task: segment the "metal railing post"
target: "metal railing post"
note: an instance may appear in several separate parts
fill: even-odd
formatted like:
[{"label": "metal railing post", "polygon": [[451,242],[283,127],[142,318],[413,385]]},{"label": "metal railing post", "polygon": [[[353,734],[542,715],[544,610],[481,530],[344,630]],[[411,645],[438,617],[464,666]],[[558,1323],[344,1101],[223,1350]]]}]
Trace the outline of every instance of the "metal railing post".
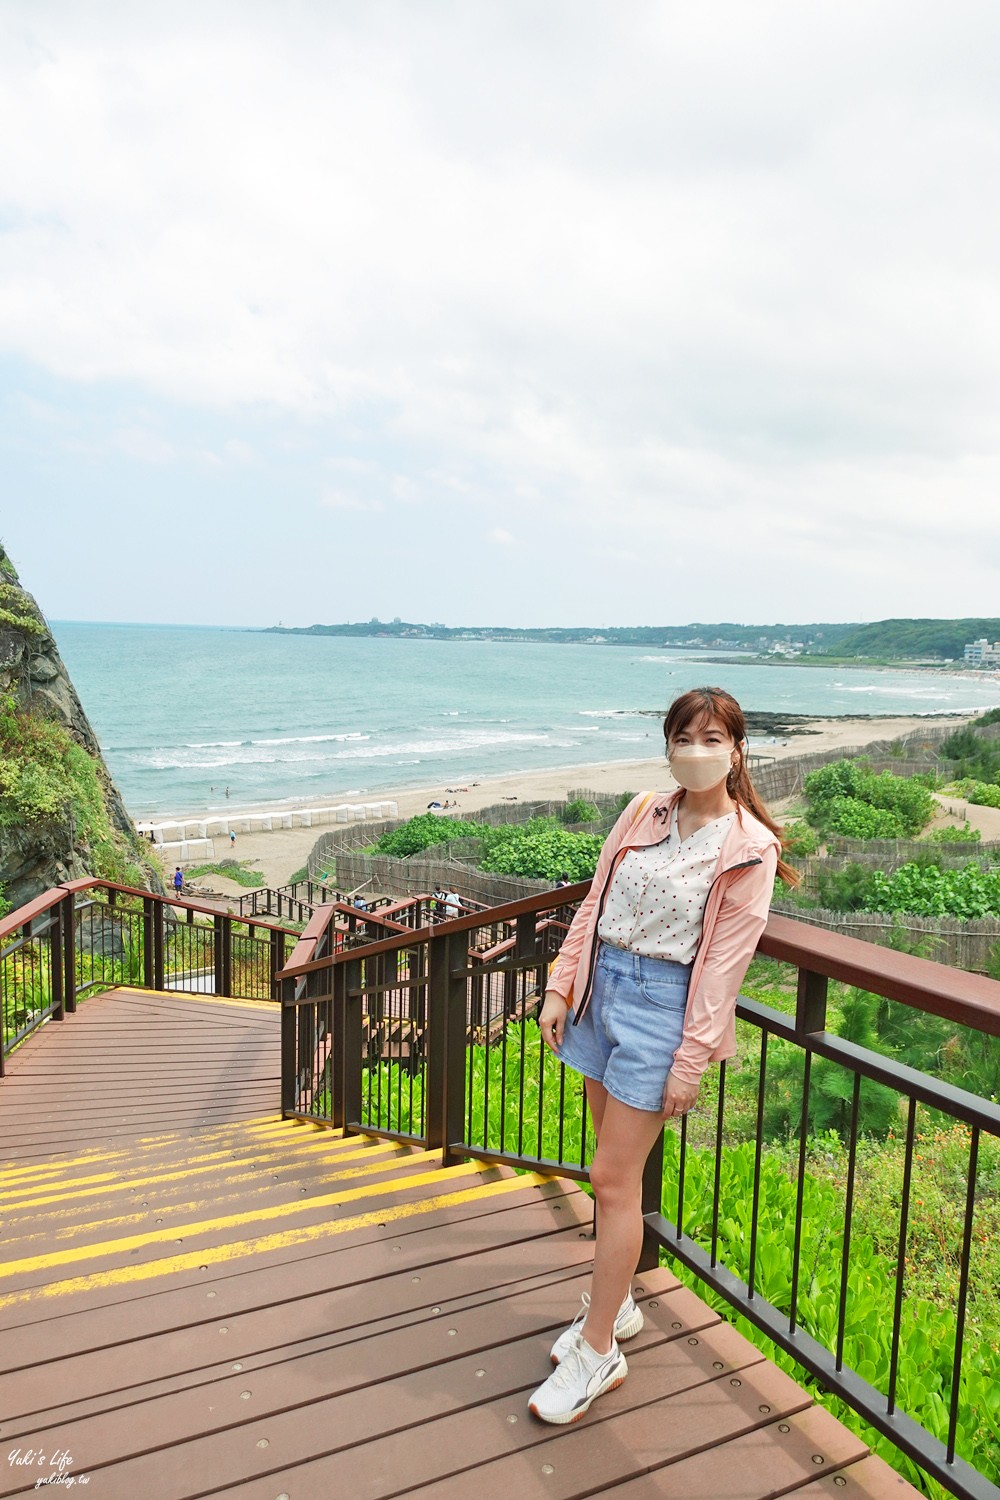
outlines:
[{"label": "metal railing post", "polygon": [[331,1058],[330,1087],[331,1091],[331,1114],[335,1127],[345,1129],[347,1122],[345,1103],[345,1071],[352,1066],[360,1070],[359,1055],[350,1053],[345,1042],[346,1020],[346,992],[345,975],[346,965],[340,963],[331,972],[332,985],[330,1054]]},{"label": "metal railing post", "polygon": [[428,942],[426,1011],[427,1015],[427,1060],[425,1105],[426,1145],[428,1150],[443,1150],[446,1144],[444,1105],[446,1086],[446,1038],[447,976],[447,940],[432,932]]},{"label": "metal railing post", "polygon": [[76,1009],[76,923],[75,892],[69,891],[61,904],[62,942],[63,985],[64,1007],[71,1015]]},{"label": "metal railing post", "polygon": [[442,1151],[442,1166],[451,1165],[460,1158],[448,1148],[463,1137],[465,1102],[465,1066],[468,1023],[467,1008],[467,940],[464,934],[452,935],[445,933],[440,936],[432,935],[429,942],[427,1010],[429,1038],[426,1111],[427,1149]]},{"label": "metal railing post", "polygon": [[232,920],[227,914],[217,914],[214,919],[215,938],[214,947],[214,972],[215,994],[225,996],[230,995],[232,987]]},{"label": "metal railing post", "polygon": [[62,946],[62,931],[63,915],[61,902],[49,915],[48,940],[49,966],[52,1012],[52,1019],[60,1021],[64,1020],[64,976]]},{"label": "metal railing post", "polygon": [[165,903],[153,897],[152,906],[153,977],[152,988],[156,990],[163,990],[165,986]]},{"label": "metal railing post", "polygon": [[275,982],[282,1005],[281,1016],[281,1101],[282,1117],[286,1118],[295,1111],[297,1100],[297,1059],[296,1054],[297,1008],[293,1003],[295,995],[296,982],[293,978]]},{"label": "metal railing post", "polygon": [[153,908],[155,904],[154,898],[148,896],[143,898],[143,987],[151,990],[156,988],[155,982],[154,955],[154,925]]},{"label": "metal railing post", "polygon": [[278,1000],[282,999],[282,983],[276,977],[279,971],[284,968],[285,958],[285,934],[274,929],[270,933],[270,954],[269,958],[271,974],[270,987],[271,999]]},{"label": "metal railing post", "polygon": [[362,1110],[362,1070],[365,1047],[363,1020],[363,998],[361,991],[362,962],[356,958],[336,966],[335,973],[340,976],[340,1010],[343,1017],[343,1035],[341,1081],[341,1106],[345,1133],[360,1119]]},{"label": "metal railing post", "polygon": [[642,1178],[641,1203],[643,1218],[643,1239],[636,1270],[647,1271],[659,1266],[659,1238],[648,1222],[648,1215],[660,1216],[662,1207],[664,1160],[664,1136],[662,1128],[658,1134],[644,1166]]},{"label": "metal railing post", "polygon": [[800,1033],[821,1032],[826,1029],[826,1022],[828,987],[829,982],[826,976],[800,967],[798,974],[795,1029]]}]

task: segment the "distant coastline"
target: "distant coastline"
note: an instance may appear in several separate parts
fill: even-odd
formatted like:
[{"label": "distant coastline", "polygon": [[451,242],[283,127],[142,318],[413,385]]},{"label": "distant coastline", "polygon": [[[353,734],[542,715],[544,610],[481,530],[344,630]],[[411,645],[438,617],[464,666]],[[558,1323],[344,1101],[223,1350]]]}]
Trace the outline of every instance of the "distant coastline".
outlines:
[{"label": "distant coastline", "polygon": [[993,642],[1000,639],[1000,617],[973,617],[958,619],[891,619],[870,623],[817,622],[802,624],[745,624],[726,622],[616,627],[565,627],[447,626],[440,622],[384,621],[374,616],[369,621],[289,626],[279,623],[260,632],[270,634],[423,641],[460,641],[641,647],[666,651],[734,653],[705,659],[726,664],[808,665],[915,670],[955,669],[965,671],[966,646],[983,639]]}]

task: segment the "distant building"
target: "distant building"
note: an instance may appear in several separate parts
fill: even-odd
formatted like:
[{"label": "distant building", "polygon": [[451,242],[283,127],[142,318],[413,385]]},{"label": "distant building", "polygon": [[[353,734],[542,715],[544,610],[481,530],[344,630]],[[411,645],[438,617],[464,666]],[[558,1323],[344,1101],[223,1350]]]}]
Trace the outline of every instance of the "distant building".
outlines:
[{"label": "distant building", "polygon": [[964,664],[976,667],[1000,667],[1000,641],[990,644],[985,637],[964,645]]}]

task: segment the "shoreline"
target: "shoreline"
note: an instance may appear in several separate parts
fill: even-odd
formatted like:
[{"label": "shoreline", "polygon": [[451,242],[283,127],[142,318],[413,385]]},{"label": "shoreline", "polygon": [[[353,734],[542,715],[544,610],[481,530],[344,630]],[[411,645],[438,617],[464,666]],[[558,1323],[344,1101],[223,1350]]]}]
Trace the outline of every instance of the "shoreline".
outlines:
[{"label": "shoreline", "polygon": [[[616,793],[668,787],[671,779],[662,753],[653,757],[515,772],[447,788],[436,782],[418,787],[374,789],[356,797],[314,798],[311,805],[335,805],[339,802],[395,801],[401,820],[425,811],[430,800],[455,800],[451,811],[465,817],[500,801],[560,800],[571,790]],[[770,743],[753,743],[750,754],[781,760],[825,750],[860,748],[876,740],[894,740],[924,728],[952,727],[975,716],[967,712],[930,715],[805,719],[799,733]],[[260,870],[265,884],[274,887],[288,884],[291,875],[303,866],[322,829],[314,826],[237,835],[236,845],[216,854],[214,862],[233,857]],[[215,876],[201,877],[226,896],[246,895],[248,889]],[[251,811],[292,810],[288,802],[229,809],[233,817],[248,815]],[[153,820],[157,822],[182,822],[205,816],[197,813]],[[173,872],[164,865],[165,878]]]}]

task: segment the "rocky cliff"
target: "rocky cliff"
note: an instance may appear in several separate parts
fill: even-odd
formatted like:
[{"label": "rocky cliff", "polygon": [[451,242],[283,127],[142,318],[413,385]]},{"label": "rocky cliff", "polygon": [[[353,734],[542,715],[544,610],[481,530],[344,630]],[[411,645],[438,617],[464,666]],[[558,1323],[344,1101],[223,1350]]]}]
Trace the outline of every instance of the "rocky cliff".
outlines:
[{"label": "rocky cliff", "polygon": [[100,747],[35,599],[22,588],[13,565],[0,544],[0,898],[15,907],[67,879],[95,875],[150,889],[162,889],[159,872],[152,868],[103,759]]}]

